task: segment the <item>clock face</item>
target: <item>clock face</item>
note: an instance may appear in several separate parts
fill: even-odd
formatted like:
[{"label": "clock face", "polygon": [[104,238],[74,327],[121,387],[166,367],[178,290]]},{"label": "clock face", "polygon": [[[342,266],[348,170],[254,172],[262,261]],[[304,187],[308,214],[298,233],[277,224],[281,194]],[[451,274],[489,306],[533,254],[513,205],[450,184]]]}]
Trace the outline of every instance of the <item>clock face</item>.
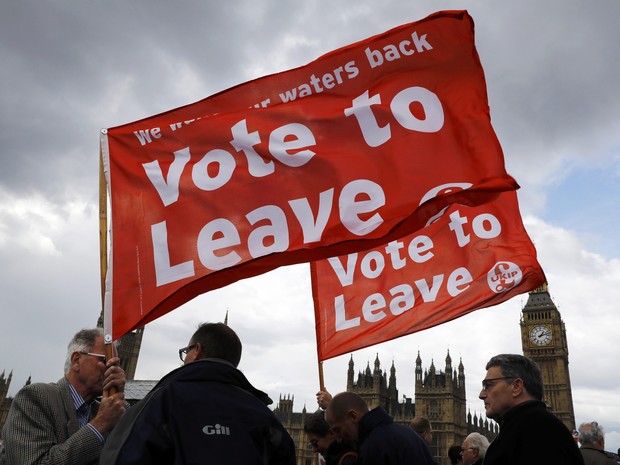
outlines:
[{"label": "clock face", "polygon": [[539,325],[534,327],[530,331],[530,339],[533,344],[540,346],[547,345],[551,342],[552,338],[552,333],[550,327],[545,325]]}]

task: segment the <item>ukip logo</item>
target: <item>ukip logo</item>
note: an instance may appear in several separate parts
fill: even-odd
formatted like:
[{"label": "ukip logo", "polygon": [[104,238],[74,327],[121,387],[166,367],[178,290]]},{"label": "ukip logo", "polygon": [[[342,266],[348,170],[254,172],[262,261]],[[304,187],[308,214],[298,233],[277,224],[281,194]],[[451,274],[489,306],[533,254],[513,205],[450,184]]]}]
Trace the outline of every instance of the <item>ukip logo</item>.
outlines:
[{"label": "ukip logo", "polygon": [[505,292],[520,284],[523,277],[521,269],[515,264],[511,262],[497,262],[487,274],[487,282],[491,290],[497,294]]}]

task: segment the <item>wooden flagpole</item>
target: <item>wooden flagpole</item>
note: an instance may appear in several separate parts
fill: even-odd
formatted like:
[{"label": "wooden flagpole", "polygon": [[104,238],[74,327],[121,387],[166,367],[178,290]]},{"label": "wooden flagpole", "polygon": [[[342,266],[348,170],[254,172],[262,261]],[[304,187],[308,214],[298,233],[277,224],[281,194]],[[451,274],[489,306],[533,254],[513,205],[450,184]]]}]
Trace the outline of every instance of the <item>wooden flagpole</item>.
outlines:
[{"label": "wooden flagpole", "polygon": [[325,390],[324,378],[323,369],[323,362],[321,361],[318,362],[319,382],[320,386],[320,390],[323,391]]},{"label": "wooden flagpole", "polygon": [[[108,264],[107,235],[107,185],[105,177],[103,159],[103,152],[100,142],[99,185],[99,226],[100,248],[100,262],[101,284],[101,301],[102,315],[105,310],[105,287]],[[115,357],[113,342],[105,340],[105,354],[108,359]],[[112,389],[110,394],[116,393],[116,389]],[[105,322],[105,314],[104,319]]]},{"label": "wooden flagpole", "polygon": [[99,182],[99,227],[100,249],[100,262],[101,284],[101,289],[102,309],[104,308],[105,296],[105,282],[107,270],[107,193],[103,162],[103,153],[100,145]]}]

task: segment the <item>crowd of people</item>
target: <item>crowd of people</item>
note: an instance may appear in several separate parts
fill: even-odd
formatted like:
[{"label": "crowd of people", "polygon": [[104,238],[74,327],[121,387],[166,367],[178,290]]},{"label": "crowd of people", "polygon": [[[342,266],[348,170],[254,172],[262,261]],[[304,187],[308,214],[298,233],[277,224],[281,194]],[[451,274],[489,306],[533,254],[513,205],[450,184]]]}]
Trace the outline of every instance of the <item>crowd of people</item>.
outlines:
[{"label": "crowd of people", "polygon": [[[241,358],[242,344],[235,332],[224,323],[206,323],[200,325],[179,353],[183,365],[169,373],[137,404],[129,406],[124,397],[125,376],[114,348],[111,357],[107,358],[102,329],[80,330],[68,344],[64,375],[57,383],[33,383],[22,388],[14,397],[2,434],[4,442],[0,447],[0,465],[142,465],[210,463],[294,465],[297,461],[294,441],[269,406],[272,402],[268,395],[255,388],[237,367]],[[451,463],[463,465],[530,465],[554,463],[588,465],[610,465],[620,463],[617,455],[605,451],[604,430],[596,421],[580,424],[578,432],[580,448],[568,428],[549,411],[543,401],[543,383],[539,366],[529,358],[514,354],[499,354],[489,360],[479,397],[483,401],[486,416],[499,424],[499,434],[491,441],[481,433],[472,433],[446,451]],[[318,410],[307,417],[304,427],[309,446],[319,457],[320,463],[327,465],[438,464],[438,458],[432,456],[433,432],[431,423],[425,417],[416,417],[409,426],[399,424],[381,407],[370,408],[362,397],[352,392],[342,392],[333,396],[325,389],[317,393]]]}]

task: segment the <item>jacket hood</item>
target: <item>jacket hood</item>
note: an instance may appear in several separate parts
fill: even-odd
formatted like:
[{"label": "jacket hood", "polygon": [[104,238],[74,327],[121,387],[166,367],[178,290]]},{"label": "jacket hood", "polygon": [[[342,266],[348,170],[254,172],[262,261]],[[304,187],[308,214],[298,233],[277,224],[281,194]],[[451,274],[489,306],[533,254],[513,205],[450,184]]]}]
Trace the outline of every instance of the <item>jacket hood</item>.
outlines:
[{"label": "jacket hood", "polygon": [[164,386],[174,381],[193,382],[220,382],[234,385],[249,392],[260,400],[266,405],[271,405],[273,402],[266,393],[255,388],[247,379],[241,371],[225,360],[213,358],[200,359],[178,368],[165,375],[157,384],[154,389]]},{"label": "jacket hood", "polygon": [[359,426],[359,442],[362,443],[368,436],[372,430],[380,426],[393,423],[393,420],[382,407],[376,407],[367,413],[361,418]]}]

